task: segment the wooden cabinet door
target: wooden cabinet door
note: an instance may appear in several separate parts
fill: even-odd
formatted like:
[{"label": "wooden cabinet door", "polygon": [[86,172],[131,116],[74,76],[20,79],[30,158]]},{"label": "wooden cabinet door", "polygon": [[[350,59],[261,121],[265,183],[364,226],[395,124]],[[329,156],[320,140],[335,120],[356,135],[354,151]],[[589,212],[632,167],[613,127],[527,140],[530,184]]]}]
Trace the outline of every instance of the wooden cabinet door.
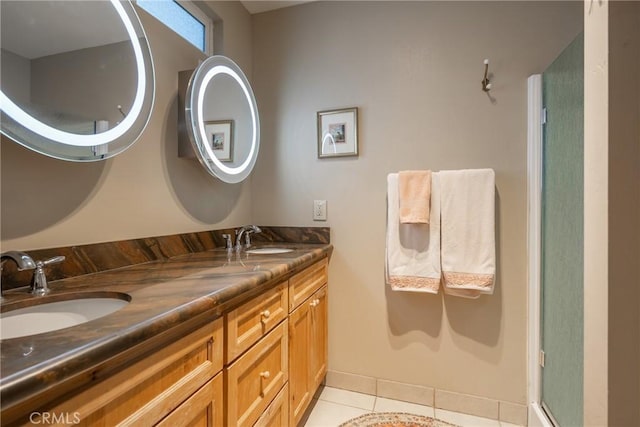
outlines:
[{"label": "wooden cabinet door", "polygon": [[223,374],[219,373],[215,378],[211,380],[198,391],[183,403],[160,422],[156,427],[176,427],[180,426],[197,427],[213,427],[222,426],[223,422]]},{"label": "wooden cabinet door", "polygon": [[328,298],[327,287],[326,285],[316,292],[311,298],[310,306],[311,322],[311,335],[309,348],[310,354],[310,371],[311,377],[310,381],[312,388],[312,395],[322,382],[327,371],[328,351],[328,306],[327,302]]},{"label": "wooden cabinet door", "polygon": [[311,400],[310,366],[309,351],[311,332],[311,307],[310,305],[311,299],[303,303],[289,315],[289,424],[292,426],[297,426]]}]

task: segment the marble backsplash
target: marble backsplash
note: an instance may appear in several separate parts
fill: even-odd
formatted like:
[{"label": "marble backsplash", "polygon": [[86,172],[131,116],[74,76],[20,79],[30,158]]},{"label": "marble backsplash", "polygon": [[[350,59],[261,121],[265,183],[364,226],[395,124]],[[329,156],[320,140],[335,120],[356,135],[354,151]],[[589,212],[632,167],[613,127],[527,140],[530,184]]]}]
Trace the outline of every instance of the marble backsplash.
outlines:
[{"label": "marble backsplash", "polygon": [[[62,255],[66,257],[64,262],[45,267],[47,279],[51,281],[105,271],[137,264],[163,260],[178,256],[224,247],[223,233],[234,235],[234,229],[220,229],[216,230],[190,233],[93,244],[24,251],[35,260],[45,260],[55,256]],[[261,226],[262,232],[251,237],[254,243],[305,243],[330,244],[330,227],[277,227]],[[17,271],[15,263],[10,261],[2,263],[1,282],[3,290],[28,286],[33,276],[33,271]]]}]

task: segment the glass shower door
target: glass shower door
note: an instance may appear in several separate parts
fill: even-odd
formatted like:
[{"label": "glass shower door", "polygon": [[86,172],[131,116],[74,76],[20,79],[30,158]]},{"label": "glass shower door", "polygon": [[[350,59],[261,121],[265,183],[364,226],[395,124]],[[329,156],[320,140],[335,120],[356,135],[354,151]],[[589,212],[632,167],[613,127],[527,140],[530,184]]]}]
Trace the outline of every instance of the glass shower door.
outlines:
[{"label": "glass shower door", "polygon": [[583,86],[583,36],[581,33],[543,73],[543,101],[545,108],[545,122],[543,140],[542,239],[541,304],[542,382],[541,386],[542,406],[556,424],[563,427],[583,425],[583,140],[584,103]]}]

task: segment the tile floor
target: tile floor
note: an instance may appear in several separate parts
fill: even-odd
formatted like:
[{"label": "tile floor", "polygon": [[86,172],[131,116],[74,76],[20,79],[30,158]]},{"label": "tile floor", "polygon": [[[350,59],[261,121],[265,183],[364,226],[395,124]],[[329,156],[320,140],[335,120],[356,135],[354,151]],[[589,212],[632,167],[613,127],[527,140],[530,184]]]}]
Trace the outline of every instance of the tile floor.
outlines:
[{"label": "tile floor", "polygon": [[324,387],[313,402],[304,427],[335,427],[352,418],[371,412],[405,412],[433,417],[464,427],[515,427],[515,425],[494,420],[438,409],[431,407],[378,397],[330,387]]}]

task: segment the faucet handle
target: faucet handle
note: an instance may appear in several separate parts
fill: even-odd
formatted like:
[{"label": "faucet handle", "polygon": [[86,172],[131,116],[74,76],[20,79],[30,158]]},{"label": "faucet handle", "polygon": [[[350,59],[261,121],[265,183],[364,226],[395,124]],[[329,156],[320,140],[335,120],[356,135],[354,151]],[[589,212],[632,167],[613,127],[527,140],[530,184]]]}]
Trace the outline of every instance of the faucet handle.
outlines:
[{"label": "faucet handle", "polygon": [[65,256],[56,256],[51,258],[44,261],[37,261],[36,265],[46,266],[48,265],[55,264],[63,262],[66,258]]},{"label": "faucet handle", "polygon": [[248,230],[245,234],[245,248],[247,249],[251,247],[252,246],[251,237],[252,233],[253,234],[257,232],[253,230]]},{"label": "faucet handle", "polygon": [[36,270],[34,274],[31,292],[33,295],[42,296],[47,295],[49,291],[47,279],[44,271],[44,267],[53,264],[61,263],[65,260],[65,256],[56,256],[49,259],[42,261],[36,261]]},{"label": "faucet handle", "polygon": [[225,248],[228,249],[233,249],[233,245],[231,237],[231,236],[232,235],[224,233],[226,234],[222,234],[222,237],[225,241]]}]

